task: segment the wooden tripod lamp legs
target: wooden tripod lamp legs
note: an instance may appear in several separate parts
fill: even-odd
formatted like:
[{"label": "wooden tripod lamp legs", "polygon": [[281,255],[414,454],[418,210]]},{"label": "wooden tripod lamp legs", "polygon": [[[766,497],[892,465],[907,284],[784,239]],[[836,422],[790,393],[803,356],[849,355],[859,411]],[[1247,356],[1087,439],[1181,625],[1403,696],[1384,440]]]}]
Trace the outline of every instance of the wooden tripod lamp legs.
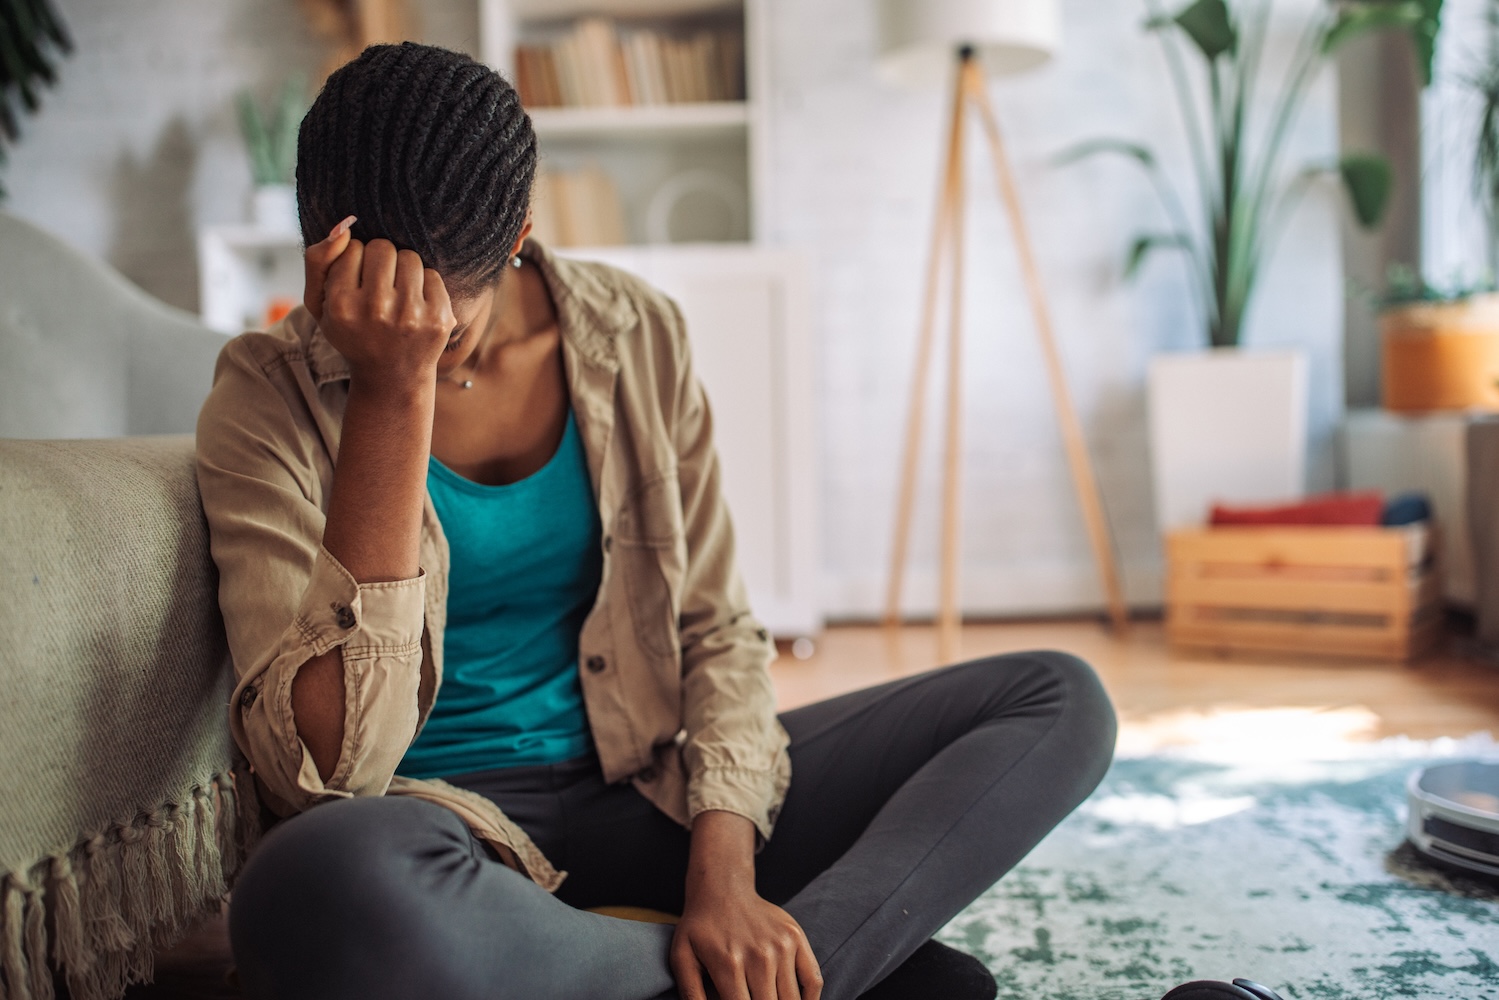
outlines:
[{"label": "wooden tripod lamp legs", "polygon": [[1116,632],[1122,633],[1127,627],[1127,614],[1114,555],[1113,544],[1089,454],[1064,373],[1047,302],[1012,171],[998,125],[977,64],[969,59],[963,69],[973,78],[966,90],[979,112],[993,156],[1000,192],[1011,220],[1025,284],[1043,348],[1052,394],[1076,493],[1083,512],[1094,556],[1106,595],[1111,621]]},{"label": "wooden tripod lamp legs", "polygon": [[964,54],[960,59],[944,172],[927,272],[917,359],[905,433],[894,542],[885,613],[886,624],[899,624],[901,589],[905,571],[944,247],[951,254],[952,274],[947,385],[938,635],[938,660],[949,663],[958,653],[959,632],[961,416],[961,299],[962,295],[964,190],[962,167],[964,143],[964,113],[970,101],[978,110],[994,161],[999,190],[1011,220],[1024,281],[1040,337],[1051,389],[1076,494],[1079,498],[1115,632],[1122,633],[1127,626],[1127,616],[1110,534],[1089,455],[1062,367],[1051,319],[1009,161],[977,60]]},{"label": "wooden tripod lamp legs", "polygon": [[949,248],[951,221],[962,209],[956,202],[960,191],[964,101],[960,89],[954,95],[946,158],[941,182],[926,273],[919,338],[905,431],[891,569],[887,586],[885,624],[891,626],[899,625],[899,612],[913,508],[929,376],[940,282],[944,252]]}]

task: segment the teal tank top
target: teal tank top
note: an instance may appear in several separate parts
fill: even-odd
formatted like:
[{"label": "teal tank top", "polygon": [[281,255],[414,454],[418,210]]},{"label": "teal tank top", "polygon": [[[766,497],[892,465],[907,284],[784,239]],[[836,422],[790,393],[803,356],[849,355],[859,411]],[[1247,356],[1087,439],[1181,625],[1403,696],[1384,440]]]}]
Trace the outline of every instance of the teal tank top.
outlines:
[{"label": "teal tank top", "polygon": [[562,442],[553,458],[535,474],[511,484],[489,487],[461,477],[433,457],[429,462],[428,489],[451,550],[442,683],[426,724],[396,770],[402,776],[430,778],[512,766],[556,763],[585,755],[592,747],[578,674],[578,642],[582,624],[594,604],[602,573],[601,530],[581,440],[570,410]]}]

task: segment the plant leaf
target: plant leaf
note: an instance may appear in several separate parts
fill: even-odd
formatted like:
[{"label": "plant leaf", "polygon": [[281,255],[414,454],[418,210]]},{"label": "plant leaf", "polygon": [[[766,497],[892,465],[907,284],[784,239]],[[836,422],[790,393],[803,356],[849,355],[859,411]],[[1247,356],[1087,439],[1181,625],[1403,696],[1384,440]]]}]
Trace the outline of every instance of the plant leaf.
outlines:
[{"label": "plant leaf", "polygon": [[1154,233],[1137,237],[1132,243],[1127,255],[1124,277],[1127,281],[1136,277],[1146,259],[1153,250],[1160,248],[1174,247],[1179,249],[1190,250],[1192,246],[1190,237],[1183,233]]},{"label": "plant leaf", "polygon": [[1338,168],[1354,209],[1356,218],[1364,228],[1375,228],[1383,218],[1393,186],[1393,170],[1388,160],[1381,156],[1370,154],[1349,154],[1340,158]]},{"label": "plant leaf", "polygon": [[253,179],[257,185],[275,183],[274,166],[269,149],[270,140],[262,118],[248,91],[240,91],[236,97],[242,133],[251,161]]},{"label": "plant leaf", "polygon": [[1105,138],[1085,141],[1067,148],[1053,156],[1051,161],[1054,166],[1062,166],[1069,165],[1100,154],[1113,154],[1122,155],[1136,160],[1148,169],[1154,169],[1156,165],[1154,154],[1143,145],[1125,140],[1111,139]]},{"label": "plant leaf", "polygon": [[1432,81],[1437,39],[1440,29],[1443,0],[1419,0],[1423,10],[1423,20],[1411,30],[1410,35],[1422,76],[1423,86],[1429,86]]},{"label": "plant leaf", "polygon": [[1235,50],[1237,43],[1237,34],[1227,4],[1224,0],[1198,0],[1168,19],[1154,18],[1147,22],[1147,28],[1158,29],[1174,24],[1187,34],[1210,63],[1219,56]]}]

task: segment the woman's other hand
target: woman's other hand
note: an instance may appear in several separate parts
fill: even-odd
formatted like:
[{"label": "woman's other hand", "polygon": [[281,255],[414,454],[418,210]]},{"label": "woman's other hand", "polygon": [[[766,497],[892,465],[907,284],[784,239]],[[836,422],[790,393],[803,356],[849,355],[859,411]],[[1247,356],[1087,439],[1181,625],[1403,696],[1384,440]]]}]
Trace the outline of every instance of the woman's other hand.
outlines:
[{"label": "woman's other hand", "polygon": [[409,250],[397,250],[391,242],[379,238],[366,244],[352,238],[349,231],[355,219],[351,216],[339,223],[324,240],[306,249],[304,303],[330,342],[348,362],[355,380],[364,383],[434,381],[437,363],[456,324],[447,290],[437,270],[425,268],[418,254]]},{"label": "woman's other hand", "polygon": [[802,929],[786,911],[762,899],[755,891],[753,863],[754,829],[749,820],[727,812],[704,812],[694,822],[684,912],[676,930],[671,951],[672,968],[683,1000],[708,1000],[704,974],[722,1000],[819,1000],[823,983],[818,964]]}]

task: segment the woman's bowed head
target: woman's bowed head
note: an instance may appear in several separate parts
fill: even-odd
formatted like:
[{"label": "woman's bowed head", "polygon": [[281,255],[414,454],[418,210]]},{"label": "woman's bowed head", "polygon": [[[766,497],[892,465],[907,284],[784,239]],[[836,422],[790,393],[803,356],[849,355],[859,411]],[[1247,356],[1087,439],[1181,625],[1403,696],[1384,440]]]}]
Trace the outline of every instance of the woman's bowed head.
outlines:
[{"label": "woman's bowed head", "polygon": [[529,207],[537,160],[535,133],[514,89],[489,68],[457,52],[411,43],[373,46],[331,76],[301,126],[298,139],[297,198],[306,251],[304,304],[359,379],[364,382],[430,378],[463,367],[491,319],[498,281],[530,232]]}]

